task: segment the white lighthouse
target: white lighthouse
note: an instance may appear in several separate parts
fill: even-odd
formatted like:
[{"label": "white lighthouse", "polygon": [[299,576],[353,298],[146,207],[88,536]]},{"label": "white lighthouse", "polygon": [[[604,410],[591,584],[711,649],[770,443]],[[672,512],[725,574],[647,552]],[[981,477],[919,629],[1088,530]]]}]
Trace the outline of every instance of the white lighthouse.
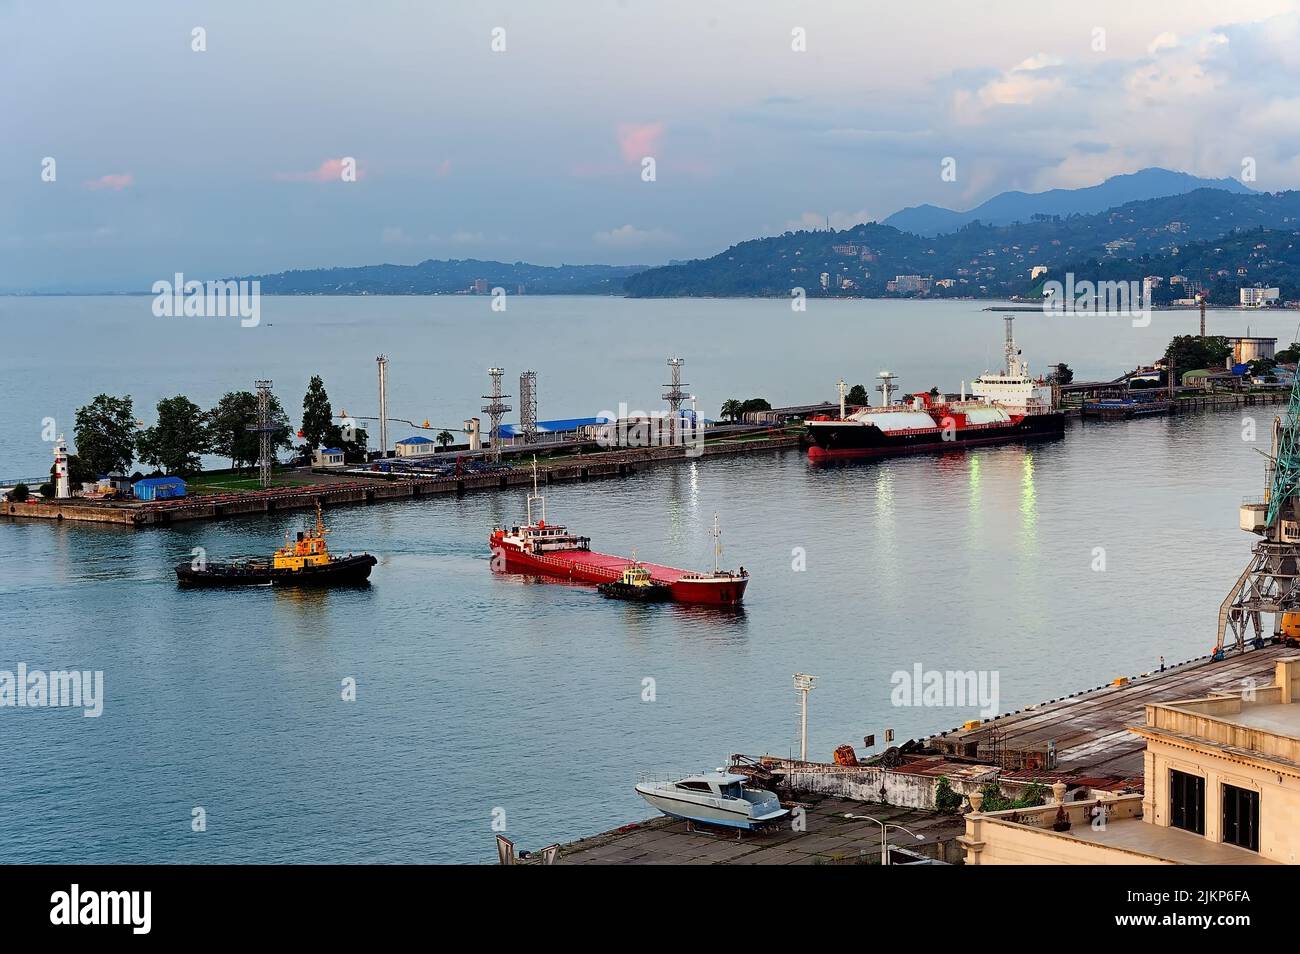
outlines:
[{"label": "white lighthouse", "polygon": [[72,496],[70,487],[67,444],[63,435],[59,435],[53,451],[54,458],[55,497],[59,499],[66,499]]}]

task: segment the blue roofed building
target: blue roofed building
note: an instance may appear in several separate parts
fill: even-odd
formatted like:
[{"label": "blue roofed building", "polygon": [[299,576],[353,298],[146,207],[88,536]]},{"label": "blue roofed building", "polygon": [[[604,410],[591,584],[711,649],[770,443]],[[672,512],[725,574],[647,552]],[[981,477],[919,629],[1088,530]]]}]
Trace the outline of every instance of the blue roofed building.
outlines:
[{"label": "blue roofed building", "polygon": [[412,436],[395,443],[395,452],[397,457],[408,458],[430,456],[437,452],[437,444],[432,439],[421,436]]},{"label": "blue roofed building", "polygon": [[313,453],[313,466],[321,468],[345,467],[345,452],[339,448],[320,448]]},{"label": "blue roofed building", "polygon": [[183,479],[173,476],[144,478],[132,484],[132,491],[137,500],[152,501],[182,498],[186,496],[186,485]]}]

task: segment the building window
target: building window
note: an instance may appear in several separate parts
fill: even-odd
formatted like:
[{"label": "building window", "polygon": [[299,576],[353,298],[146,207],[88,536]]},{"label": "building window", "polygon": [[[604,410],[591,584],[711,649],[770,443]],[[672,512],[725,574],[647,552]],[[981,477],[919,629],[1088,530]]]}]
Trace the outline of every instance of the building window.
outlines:
[{"label": "building window", "polygon": [[1222,788],[1222,803],[1223,813],[1222,820],[1223,842],[1254,851],[1259,851],[1259,792],[1224,784]]},{"label": "building window", "polygon": [[1170,770],[1170,826],[1189,831],[1199,835],[1204,835],[1204,778],[1174,770]]}]

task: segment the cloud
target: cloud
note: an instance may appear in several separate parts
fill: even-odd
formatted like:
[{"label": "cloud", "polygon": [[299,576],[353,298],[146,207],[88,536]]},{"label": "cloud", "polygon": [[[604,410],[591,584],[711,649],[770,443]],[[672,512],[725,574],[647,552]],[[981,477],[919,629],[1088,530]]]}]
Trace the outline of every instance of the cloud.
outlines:
[{"label": "cloud", "polygon": [[640,162],[643,157],[656,155],[665,129],[663,123],[650,123],[646,124],[623,124],[619,126],[617,135],[620,151],[624,160],[628,162]]},{"label": "cloud", "polygon": [[336,159],[326,159],[315,169],[303,172],[277,173],[274,177],[277,181],[296,182],[314,182],[321,183],[345,181],[343,175],[346,167],[345,163],[350,163],[357,180],[364,178],[366,174],[358,162],[350,157],[344,157]]},{"label": "cloud", "polygon": [[668,244],[677,240],[671,233],[661,229],[642,230],[628,224],[608,231],[596,232],[593,237],[597,244],[613,248],[636,248]]},{"label": "cloud", "polygon": [[134,184],[134,176],[129,173],[113,173],[101,176],[97,179],[87,180],[82,183],[83,187],[90,190],[105,190],[120,191]]},{"label": "cloud", "polygon": [[1148,54],[1156,54],[1162,50],[1176,48],[1179,44],[1179,38],[1177,34],[1170,32],[1162,32],[1154,38],[1147,48]]},{"label": "cloud", "polygon": [[1058,92],[1063,87],[1062,67],[1066,64],[1062,59],[1045,53],[1038,53],[989,80],[975,90],[958,90],[954,97],[955,117],[960,121],[980,118],[985,111],[998,107],[1013,106],[1030,106]]},{"label": "cloud", "polygon": [[438,177],[443,178],[447,177],[452,172],[452,161],[449,159],[445,159],[439,164],[437,172]]}]

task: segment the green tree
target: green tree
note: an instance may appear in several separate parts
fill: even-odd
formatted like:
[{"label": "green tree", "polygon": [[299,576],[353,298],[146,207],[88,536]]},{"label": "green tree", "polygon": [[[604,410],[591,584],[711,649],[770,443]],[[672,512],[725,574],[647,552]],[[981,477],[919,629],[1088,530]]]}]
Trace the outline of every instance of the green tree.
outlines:
[{"label": "green tree", "polygon": [[962,795],[954,790],[949,779],[945,776],[940,776],[935,791],[935,809],[941,814],[955,814],[961,807],[964,799]]},{"label": "green tree", "polygon": [[25,502],[28,498],[30,492],[27,484],[23,483],[17,483],[7,496],[11,501],[18,502]]},{"label": "green tree", "polygon": [[1232,350],[1224,336],[1206,336],[1187,335],[1174,337],[1167,348],[1165,359],[1173,363],[1180,378],[1183,372],[1207,368],[1223,368]]},{"label": "green tree", "polygon": [[729,399],[722,404],[721,409],[721,417],[734,421],[738,420],[742,410],[742,402],[735,399]]},{"label": "green tree", "polygon": [[136,427],[132,400],[129,395],[120,398],[101,393],[89,404],[78,409],[75,418],[75,439],[77,454],[95,476],[128,470],[134,458]]},{"label": "green tree", "polygon": [[[246,390],[226,393],[207,414],[207,425],[210,438],[210,452],[229,459],[233,469],[256,463],[259,455],[259,435],[248,429],[257,426],[257,395]],[[288,417],[278,399],[272,394],[270,421],[273,429],[271,433],[272,452],[292,446],[290,438],[291,430]]]},{"label": "green tree", "polygon": [[751,398],[741,403],[738,416],[752,412],[771,410],[771,405],[765,398]]},{"label": "green tree", "polygon": [[1276,352],[1275,359],[1277,363],[1293,364],[1300,361],[1300,342],[1294,342],[1290,345],[1281,351]]},{"label": "green tree", "polygon": [[869,396],[864,385],[860,384],[855,384],[849,390],[846,397],[846,401],[849,405],[858,406],[865,406],[870,403]]},{"label": "green tree", "polygon": [[1070,367],[1064,363],[1059,363],[1053,366],[1047,378],[1048,382],[1063,385],[1068,385],[1073,381],[1074,373]]},{"label": "green tree", "polygon": [[209,435],[206,418],[203,411],[184,395],[161,399],[157,405],[157,423],[139,434],[136,445],[141,462],[165,469],[168,474],[192,475],[200,469],[200,457],[209,449]]},{"label": "green tree", "polygon": [[455,438],[449,431],[443,430],[435,438],[438,444],[444,449],[454,442]]},{"label": "green tree", "polygon": [[367,447],[367,432],[361,428],[350,426],[346,431],[339,425],[331,423],[324,446],[336,447],[344,451],[345,459],[364,459]]},{"label": "green tree", "polygon": [[308,450],[314,450],[325,445],[331,434],[333,423],[332,407],[320,376],[316,375],[311,378],[303,403],[301,435]]}]

